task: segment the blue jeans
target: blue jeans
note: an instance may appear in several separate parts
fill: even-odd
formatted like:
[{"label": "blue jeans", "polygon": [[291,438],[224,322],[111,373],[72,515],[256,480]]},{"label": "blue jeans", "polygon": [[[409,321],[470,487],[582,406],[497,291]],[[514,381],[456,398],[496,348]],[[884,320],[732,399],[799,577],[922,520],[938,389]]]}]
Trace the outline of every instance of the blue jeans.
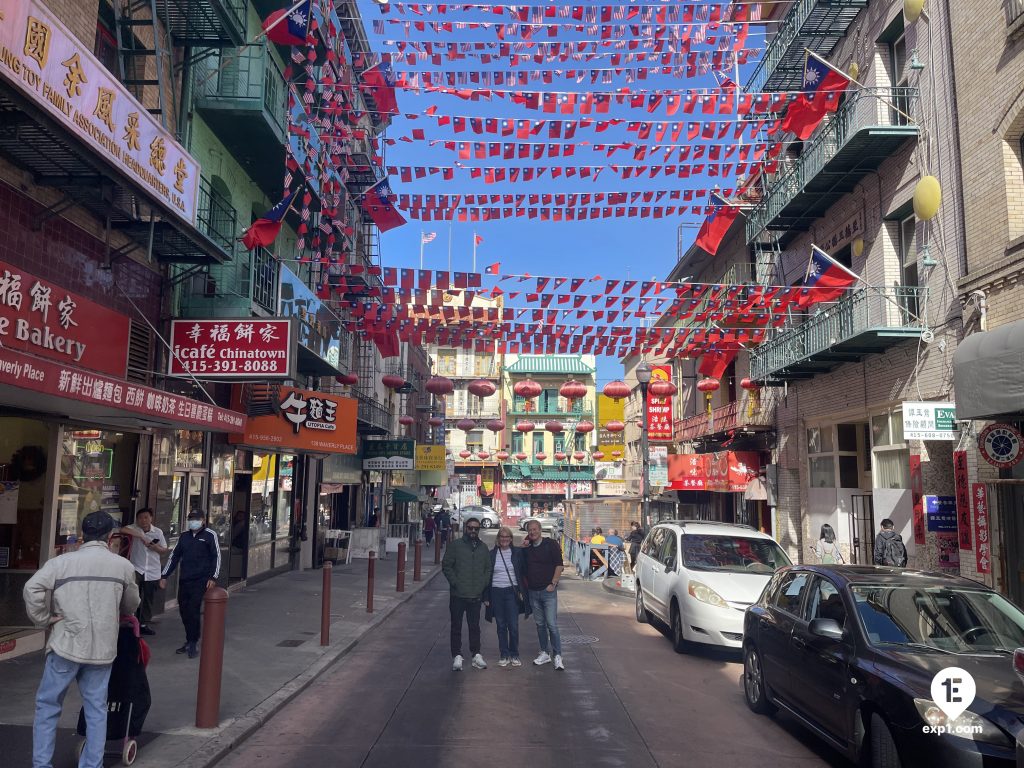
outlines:
[{"label": "blue jeans", "polygon": [[510,658],[519,656],[519,612],[513,587],[496,587],[491,589],[491,607],[497,630],[500,658]]},{"label": "blue jeans", "polygon": [[66,693],[72,682],[76,680],[82,700],[87,730],[85,746],[78,764],[80,768],[102,768],[107,727],[107,693],[112,664],[90,665],[70,661],[51,652],[46,655],[43,675],[37,692],[33,736],[33,768],[51,768],[56,739],[56,731]]},{"label": "blue jeans", "polygon": [[550,652],[554,655],[561,655],[560,635],[557,625],[557,588],[551,592],[545,590],[529,590],[530,598],[537,629],[540,651],[549,652],[549,636],[550,638]]}]

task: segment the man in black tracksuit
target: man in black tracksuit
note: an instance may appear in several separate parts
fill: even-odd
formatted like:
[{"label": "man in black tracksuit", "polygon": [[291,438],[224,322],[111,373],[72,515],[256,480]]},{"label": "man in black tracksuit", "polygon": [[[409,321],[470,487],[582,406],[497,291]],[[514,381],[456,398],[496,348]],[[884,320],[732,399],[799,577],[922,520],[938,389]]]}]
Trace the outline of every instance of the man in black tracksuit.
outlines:
[{"label": "man in black tracksuit", "polygon": [[166,587],[166,579],[180,565],[181,569],[177,594],[179,610],[186,632],[186,643],[176,653],[187,654],[190,659],[198,656],[198,643],[200,636],[200,616],[203,598],[206,590],[215,585],[220,566],[220,547],[216,534],[205,525],[205,515],[202,510],[194,509],[188,515],[188,530],[181,534],[163,571],[159,585],[162,590]]}]

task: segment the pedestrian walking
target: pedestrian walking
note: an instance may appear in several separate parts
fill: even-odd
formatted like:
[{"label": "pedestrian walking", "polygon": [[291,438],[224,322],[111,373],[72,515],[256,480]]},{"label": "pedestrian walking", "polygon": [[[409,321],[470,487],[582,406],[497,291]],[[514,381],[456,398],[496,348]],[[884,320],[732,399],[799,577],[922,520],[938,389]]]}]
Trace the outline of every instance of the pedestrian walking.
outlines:
[{"label": "pedestrian walking", "polygon": [[425,540],[428,545],[431,544],[434,536],[435,522],[434,517],[428,513],[423,520],[423,532]]},{"label": "pedestrian walking", "polygon": [[446,544],[449,541],[451,529],[451,517],[449,513],[446,509],[442,508],[438,513],[435,521],[437,530],[442,542]]},{"label": "pedestrian walking", "polygon": [[154,599],[161,576],[161,556],[167,554],[169,550],[162,530],[153,524],[153,513],[151,508],[145,507],[135,512],[135,524],[121,527],[120,532],[131,537],[129,558],[136,572],[136,580],[141,599],[136,615],[139,621],[141,635],[155,635],[155,631],[150,627]]},{"label": "pedestrian walking", "polygon": [[185,644],[176,650],[176,654],[187,654],[190,659],[199,656],[198,643],[200,638],[202,601],[206,590],[215,586],[220,567],[220,547],[215,533],[206,526],[205,513],[199,509],[194,509],[187,516],[188,530],[181,535],[164,569],[159,585],[160,589],[165,589],[167,577],[180,567],[177,597],[180,615],[184,626],[186,638]]},{"label": "pedestrian walking", "polygon": [[488,621],[493,617],[497,628],[500,667],[521,667],[519,651],[519,614],[530,615],[529,604],[525,597],[525,549],[513,547],[513,533],[509,527],[503,526],[498,529],[495,548],[491,552],[492,573],[490,587],[485,596]]},{"label": "pedestrian walking", "polygon": [[841,564],[846,563],[836,541],[836,537],[833,527],[828,524],[821,525],[819,540],[812,548],[820,563],[825,564]]},{"label": "pedestrian walking", "polygon": [[627,550],[629,561],[631,571],[634,570],[639,550],[645,536],[645,533],[637,520],[630,523],[630,531],[626,538]]},{"label": "pedestrian walking", "polygon": [[26,583],[23,593],[28,615],[36,626],[50,628],[42,677],[37,693],[33,729],[33,767],[51,766],[55,747],[57,726],[66,692],[73,680],[77,683],[82,700],[87,733],[79,764],[80,768],[102,768],[107,729],[107,692],[112,665],[116,655],[120,615],[133,615],[140,602],[134,569],[129,561],[109,551],[109,541],[116,524],[107,512],[93,512],[82,520],[83,545],[77,550],[49,560]]},{"label": "pedestrian walking", "polygon": [[553,539],[542,537],[542,529],[539,520],[530,520],[527,525],[527,538],[524,544],[526,565],[525,572],[529,598],[536,622],[540,652],[533,662],[539,666],[553,661],[555,670],[565,670],[561,654],[561,642],[557,622],[557,588],[564,566],[560,547]]},{"label": "pedestrian walking", "polygon": [[447,546],[442,563],[442,570],[450,586],[450,609],[451,629],[450,646],[453,659],[452,671],[461,671],[463,667],[462,644],[462,624],[464,615],[468,626],[469,646],[472,657],[472,666],[478,669],[485,669],[487,665],[481,653],[480,624],[480,613],[485,594],[490,584],[492,564],[487,547],[479,538],[481,524],[479,519],[472,517],[464,521],[464,532],[462,537]]},{"label": "pedestrian walking", "polygon": [[880,522],[880,530],[876,537],[873,550],[873,562],[878,565],[898,567],[905,567],[908,559],[908,554],[900,534],[895,531],[894,522],[887,517]]}]

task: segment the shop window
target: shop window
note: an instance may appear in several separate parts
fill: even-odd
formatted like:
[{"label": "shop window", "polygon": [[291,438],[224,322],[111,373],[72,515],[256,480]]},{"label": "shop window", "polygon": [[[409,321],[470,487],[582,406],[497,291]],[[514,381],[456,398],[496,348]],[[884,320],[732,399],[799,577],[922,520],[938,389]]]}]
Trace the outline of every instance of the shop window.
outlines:
[{"label": "shop window", "polygon": [[875,488],[906,489],[910,488],[909,469],[909,448],[904,441],[902,422],[902,408],[897,408],[871,418],[873,475]]},{"label": "shop window", "polygon": [[[0,486],[3,492],[0,496],[0,576],[5,586],[0,592],[0,624],[24,624],[24,605],[21,599],[21,588],[29,576],[6,575],[6,570],[34,570],[39,567],[43,546],[43,526],[44,492],[51,463],[46,447],[49,442],[49,430],[46,424],[26,419],[4,418],[0,421]],[[78,530],[78,505],[68,511],[66,535],[75,535]],[[57,543],[59,552],[64,539],[58,529]],[[18,619],[12,622],[10,616]]]},{"label": "shop window", "polygon": [[275,527],[275,538],[279,541],[285,540],[289,537],[294,495],[296,457],[292,455],[280,455],[279,460],[279,471],[278,476],[279,486],[276,510]]},{"label": "shop window", "polygon": [[264,453],[253,453],[253,475],[250,499],[250,515],[249,538],[250,546],[270,541],[273,533],[273,517],[277,479],[276,455]]}]

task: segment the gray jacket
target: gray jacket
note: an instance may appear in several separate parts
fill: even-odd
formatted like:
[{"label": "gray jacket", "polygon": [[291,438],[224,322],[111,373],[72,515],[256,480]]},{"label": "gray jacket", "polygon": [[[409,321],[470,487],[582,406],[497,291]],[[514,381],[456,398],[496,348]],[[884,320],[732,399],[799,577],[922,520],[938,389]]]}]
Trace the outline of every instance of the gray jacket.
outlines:
[{"label": "gray jacket", "polygon": [[128,560],[110,552],[104,541],[92,541],[81,546],[77,551],[64,554],[48,561],[26,583],[23,593],[28,615],[37,627],[53,626],[46,649],[70,661],[85,664],[109,664],[115,659],[120,615],[133,615],[140,602],[134,568]]}]

